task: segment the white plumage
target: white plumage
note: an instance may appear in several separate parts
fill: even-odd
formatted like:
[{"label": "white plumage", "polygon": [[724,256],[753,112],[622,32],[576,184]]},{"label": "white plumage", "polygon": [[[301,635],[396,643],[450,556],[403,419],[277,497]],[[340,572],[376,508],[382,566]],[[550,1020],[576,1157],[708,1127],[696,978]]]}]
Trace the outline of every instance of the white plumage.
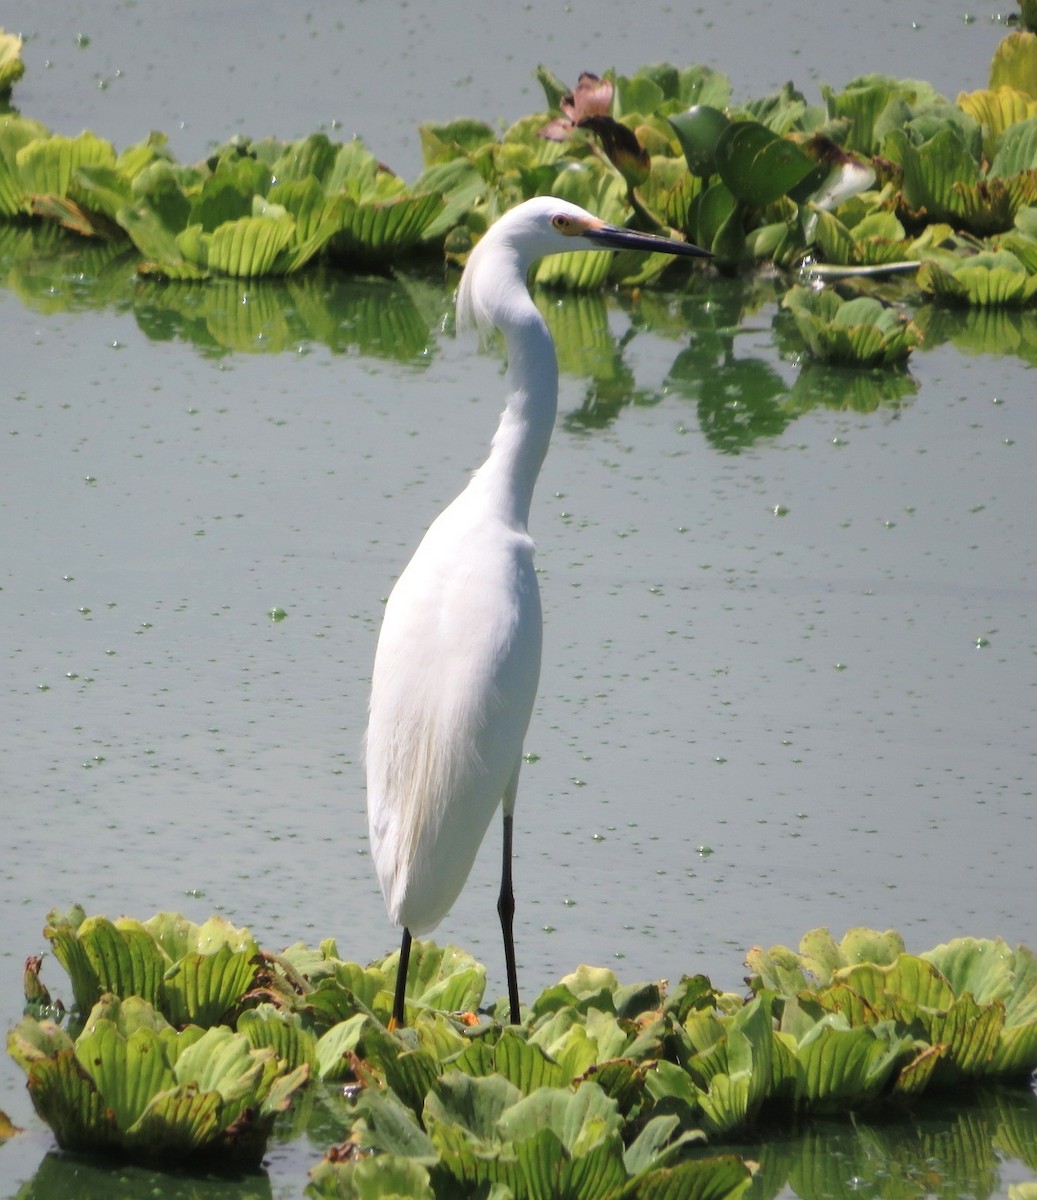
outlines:
[{"label": "white plumage", "polygon": [[511,829],[523,745],[539,680],[542,633],[540,600],[527,525],[533,490],[549,444],[557,407],[557,362],[551,337],[526,288],[526,277],[532,262],[549,253],[629,246],[685,254],[704,254],[690,245],[611,227],[573,204],[540,197],[512,209],[491,228],[470,255],[457,293],[458,324],[503,331],[508,349],[507,402],[488,457],[461,494],[434,521],[392,591],[386,607],[374,664],[366,748],[368,809],[372,852],[390,918],[404,929],[393,1019],[401,1024],[411,934],[429,932],[443,919],[460,893],[494,812],[503,803],[505,823],[504,866],[499,907],[504,934],[512,1022],[519,1019],[511,925]]}]

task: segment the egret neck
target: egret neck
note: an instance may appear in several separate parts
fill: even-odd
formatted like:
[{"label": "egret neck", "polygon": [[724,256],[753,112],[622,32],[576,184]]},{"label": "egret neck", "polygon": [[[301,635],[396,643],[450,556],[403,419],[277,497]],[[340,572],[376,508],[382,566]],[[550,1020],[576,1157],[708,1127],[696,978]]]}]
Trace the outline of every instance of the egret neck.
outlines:
[{"label": "egret neck", "polygon": [[474,476],[469,486],[485,497],[487,506],[511,527],[526,531],[534,487],[549,446],[557,409],[558,368],[554,346],[543,318],[523,288],[503,314],[498,314],[497,323],[505,337],[508,358],[506,407],[492,441],[489,456]]}]

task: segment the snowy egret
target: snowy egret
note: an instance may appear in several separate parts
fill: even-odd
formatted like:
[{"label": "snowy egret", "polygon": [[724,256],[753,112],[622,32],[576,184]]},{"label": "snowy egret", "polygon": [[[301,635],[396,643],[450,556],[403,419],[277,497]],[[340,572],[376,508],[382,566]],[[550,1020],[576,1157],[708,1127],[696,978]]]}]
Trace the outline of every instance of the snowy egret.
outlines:
[{"label": "snowy egret", "polygon": [[533,489],[550,442],[557,406],[557,362],[552,338],[526,287],[531,263],[546,255],[574,250],[633,249],[705,257],[708,253],[690,244],[612,226],[573,204],[554,198],[534,198],[509,211],[490,228],[471,254],[461,279],[457,300],[458,325],[503,332],[508,356],[506,405],[488,457],[459,496],[434,520],[388,598],[374,663],[366,745],[367,795],[371,848],[389,916],[403,930],[392,1022],[402,1026],[411,936],[432,930],[450,910],[462,889],[494,812],[503,802],[503,867],[498,909],[503,934],[511,1023],[520,1023],[513,931],[512,846],[514,809],[524,740],[538,686],[542,635],[540,599],[527,524]]}]

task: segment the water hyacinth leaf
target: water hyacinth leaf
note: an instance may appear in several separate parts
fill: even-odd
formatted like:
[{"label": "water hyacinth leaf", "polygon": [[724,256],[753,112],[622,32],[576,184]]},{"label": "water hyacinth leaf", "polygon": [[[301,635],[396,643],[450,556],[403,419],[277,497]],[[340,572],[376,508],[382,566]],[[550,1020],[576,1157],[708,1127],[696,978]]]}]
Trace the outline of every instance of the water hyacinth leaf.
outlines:
[{"label": "water hyacinth leaf", "polygon": [[114,149],[110,143],[85,130],[74,138],[57,135],[36,139],[21,147],[15,157],[18,177],[24,192],[33,195],[52,194],[62,196],[67,195],[74,171],[82,165],[99,165],[114,166],[116,159]]},{"label": "water hyacinth leaf", "polygon": [[723,111],[706,104],[699,104],[669,118],[669,122],[677,134],[689,168],[693,175],[705,178],[717,172],[717,144],[732,122]]},{"label": "water hyacinth leaf", "polygon": [[957,262],[942,264],[932,261],[925,262],[919,270],[918,283],[920,289],[942,303],[996,308],[1001,307],[1018,308],[1032,305],[1037,297],[1037,276],[1030,275],[1018,258],[1007,250],[993,252],[983,252]]},{"label": "water hyacinth leaf", "polygon": [[752,1183],[752,1172],[746,1164],[734,1156],[725,1156],[684,1162],[673,1168],[663,1168],[649,1173],[640,1180],[636,1194],[639,1200],[740,1200]]},{"label": "water hyacinth leaf", "polygon": [[288,213],[277,217],[249,216],[226,222],[219,226],[210,235],[202,237],[206,242],[205,264],[210,271],[239,278],[251,278],[271,273],[278,257],[292,239],[295,229],[294,219]]},{"label": "water hyacinth leaf", "polygon": [[1028,119],[1020,121],[1004,132],[989,168],[989,175],[1007,178],[1024,172],[1037,171],[1037,99],[1032,103],[1032,112]]},{"label": "water hyacinth leaf", "polygon": [[347,260],[367,263],[382,262],[401,255],[418,244],[428,228],[444,208],[444,197],[436,191],[414,195],[402,196],[380,202],[360,202],[351,210],[343,211],[344,227],[331,239],[330,247],[334,254]]},{"label": "water hyacinth leaf", "polygon": [[259,948],[248,929],[235,926],[225,918],[215,915],[198,925],[177,913],[160,912],[142,924],[166,954],[171,962],[175,962],[194,952],[209,954],[225,946],[232,951],[245,953],[251,956],[258,955]]},{"label": "water hyacinth leaf", "polygon": [[160,1003],[163,976],[169,963],[141,924],[123,919],[117,925],[103,916],[84,919],[75,928],[68,919],[60,918],[50,921],[44,931],[52,946],[55,956],[69,974],[76,1002],[81,1010],[88,1011],[103,993],[111,993],[119,997],[140,996],[155,1004]]},{"label": "water hyacinth leaf", "polygon": [[482,1140],[493,1140],[503,1114],[522,1099],[521,1094],[516,1086],[499,1075],[475,1077],[456,1070],[449,1070],[435,1080],[424,1102],[423,1122],[433,1142],[437,1141],[438,1131],[445,1127],[460,1126]]},{"label": "water hyacinth leaf", "polygon": [[1002,86],[995,89],[987,89],[961,94],[957,97],[957,105],[970,115],[982,126],[984,156],[989,160],[994,157],[1002,135],[1008,128],[1037,114],[1037,99],[1015,88]]},{"label": "water hyacinth leaf", "polygon": [[485,146],[497,143],[497,135],[491,126],[481,121],[464,118],[445,124],[424,124],[419,126],[419,136],[425,168],[460,158],[466,158]]},{"label": "water hyacinth leaf", "polygon": [[735,197],[755,207],[764,207],[786,194],[816,168],[816,162],[789,139],[781,137],[757,122],[737,122],[731,124],[719,137],[715,151],[717,172]]},{"label": "water hyacinth leaf", "polygon": [[901,1000],[911,1007],[945,1011],[954,1004],[955,994],[945,977],[932,963],[904,952],[891,964],[863,963],[841,970],[838,975],[840,983],[858,993],[876,1010],[888,1017],[896,1014],[890,1009]]},{"label": "water hyacinth leaf", "polygon": [[105,1103],[93,1082],[80,1065],[73,1050],[67,1049],[58,1052],[53,1058],[34,1063],[27,1073],[27,1086],[36,1112],[50,1127],[60,1147],[72,1149],[89,1147],[93,1152],[114,1150],[119,1144],[120,1138],[111,1110]]},{"label": "water hyacinth leaf", "polygon": [[205,1026],[216,1024],[253,984],[259,967],[255,957],[247,950],[235,951],[225,942],[212,953],[197,952],[184,956],[170,969],[165,981],[165,1005],[171,1021],[177,1025],[189,1023]]},{"label": "water hyacinth leaf", "polygon": [[746,955],[746,965],[751,973],[749,984],[754,993],[767,989],[785,995],[792,995],[809,986],[800,955],[785,946],[776,945],[766,950],[761,947],[753,947]]},{"label": "water hyacinth leaf", "polygon": [[738,203],[726,184],[718,180],[701,192],[692,205],[690,213],[692,240],[716,253],[716,244],[721,230],[732,221],[741,222],[741,214]]},{"label": "water hyacinth leaf", "polygon": [[86,1073],[90,1076],[120,1129],[128,1129],[137,1121],[155,1094],[175,1087],[176,1080],[159,1035],[152,1029],[140,1028],[126,1038],[110,1020],[96,1021],[92,1032],[81,1037],[76,1044],[76,1057]]},{"label": "water hyacinth leaf", "polygon": [[24,74],[24,63],[21,56],[22,46],[22,39],[19,35],[7,32],[0,26],[0,97],[8,96],[13,86]]},{"label": "water hyacinth leaf", "polygon": [[373,1019],[364,1013],[359,1013],[334,1025],[317,1040],[316,1047],[316,1069],[320,1078],[331,1082],[349,1078],[351,1074],[351,1056],[356,1050],[366,1023]]},{"label": "water hyacinth leaf", "polygon": [[991,89],[1003,87],[1014,88],[1037,100],[1037,35],[1031,32],[1016,31],[1011,33],[1000,41],[995,51],[991,64],[989,84]]},{"label": "water hyacinth leaf", "polygon": [[624,1150],[623,1161],[628,1174],[633,1177],[654,1168],[658,1169],[684,1150],[687,1145],[705,1141],[705,1134],[699,1130],[681,1130],[681,1120],[673,1114],[652,1117],[641,1129],[634,1141]]},{"label": "water hyacinth leaf", "polygon": [[430,1181],[428,1168],[411,1159],[393,1154],[383,1154],[353,1162],[334,1162],[326,1159],[311,1170],[306,1195],[313,1200],[400,1200],[436,1200]]},{"label": "water hyacinth leaf", "polygon": [[575,1157],[592,1149],[605,1139],[619,1136],[623,1123],[616,1104],[596,1083],[582,1082],[574,1092],[566,1088],[542,1087],[519,1100],[502,1113],[496,1125],[505,1140],[520,1141],[531,1137],[542,1130],[551,1130],[568,1154]]},{"label": "water hyacinth leaf", "polygon": [[362,1089],[355,1102],[355,1110],[361,1121],[354,1127],[353,1136],[365,1149],[376,1149],[388,1154],[396,1154],[433,1166],[437,1160],[436,1146],[411,1109],[406,1106],[388,1089],[369,1088]]},{"label": "water hyacinth leaf", "polygon": [[824,1016],[798,1045],[796,1056],[797,1071],[794,1095],[796,1105],[816,1112],[839,1108],[847,1102],[859,1101],[878,1094],[886,1084],[900,1060],[906,1057],[911,1040],[895,1036],[888,1025],[851,1028],[840,1015]]},{"label": "water hyacinth leaf", "polygon": [[33,1063],[56,1057],[61,1051],[72,1051],[75,1047],[73,1041],[63,1028],[52,1020],[38,1021],[26,1016],[19,1024],[9,1031],[7,1041],[7,1052],[27,1074]]},{"label": "water hyacinth leaf", "polygon": [[502,1030],[500,1037],[492,1047],[481,1042],[472,1044],[454,1063],[457,1069],[475,1075],[498,1074],[516,1086],[524,1096],[543,1086],[560,1087],[568,1083],[572,1077],[537,1044],[528,1041],[515,1029]]},{"label": "water hyacinth leaf", "polygon": [[[915,325],[873,297],[866,296],[843,302],[834,292],[796,286],[787,293],[781,304],[792,314],[798,329],[813,356],[819,360],[859,367],[885,366],[904,359],[921,339],[921,333]],[[823,956],[819,959],[804,954],[804,960],[823,982],[829,982],[844,962],[874,961],[883,948],[871,938],[871,931],[851,931],[840,948],[815,930],[815,951]],[[855,945],[847,941],[854,933],[863,934],[863,940]]]},{"label": "water hyacinth leaf", "polygon": [[317,1042],[312,1032],[304,1028],[299,1014],[286,1014],[272,1004],[266,1003],[242,1013],[236,1023],[237,1030],[245,1035],[253,1049],[268,1047],[273,1049],[278,1059],[289,1071],[305,1063],[311,1070],[317,1065]]}]

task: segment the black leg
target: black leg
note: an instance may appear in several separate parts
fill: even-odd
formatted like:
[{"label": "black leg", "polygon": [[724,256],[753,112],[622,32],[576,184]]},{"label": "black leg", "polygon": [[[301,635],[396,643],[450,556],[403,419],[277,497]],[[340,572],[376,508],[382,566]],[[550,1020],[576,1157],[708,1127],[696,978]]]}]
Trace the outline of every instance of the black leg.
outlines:
[{"label": "black leg", "polygon": [[404,928],[402,937],[392,1017],[389,1026],[390,1030],[405,1026],[405,998],[412,937],[408,929]]},{"label": "black leg", "polygon": [[513,922],[515,906],[512,882],[512,842],[513,820],[511,814],[504,814],[504,823],[502,879],[498,908],[503,936],[511,1023],[517,1025],[521,1023],[519,1004],[516,964],[513,931]]}]

